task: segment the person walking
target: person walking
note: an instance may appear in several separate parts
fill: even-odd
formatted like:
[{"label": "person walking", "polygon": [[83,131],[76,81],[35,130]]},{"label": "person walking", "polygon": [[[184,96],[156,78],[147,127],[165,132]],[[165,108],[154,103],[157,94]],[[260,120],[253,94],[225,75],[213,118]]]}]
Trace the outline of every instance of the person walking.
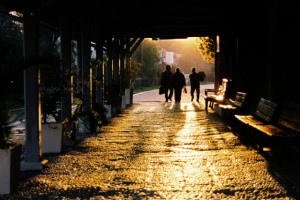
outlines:
[{"label": "person walking", "polygon": [[176,72],[172,74],[174,75],[172,77],[173,86],[174,90],[175,102],[178,103],[181,101],[181,97],[183,88],[186,86],[186,81],[184,75],[180,70],[180,68],[176,68]]},{"label": "person walking", "polygon": [[166,65],[166,67],[164,71],[162,72],[161,77],[161,78],[160,82],[161,86],[165,88],[165,95],[164,93],[165,97],[167,103],[169,99],[171,101],[172,101],[173,91],[172,80],[172,76],[173,74],[171,70],[171,65]]},{"label": "person walking", "polygon": [[196,90],[196,101],[199,102],[200,92],[200,77],[198,73],[196,73],[196,68],[192,68],[192,72],[189,76],[191,89],[190,91],[191,97],[191,101],[195,100],[194,99],[194,94]]}]

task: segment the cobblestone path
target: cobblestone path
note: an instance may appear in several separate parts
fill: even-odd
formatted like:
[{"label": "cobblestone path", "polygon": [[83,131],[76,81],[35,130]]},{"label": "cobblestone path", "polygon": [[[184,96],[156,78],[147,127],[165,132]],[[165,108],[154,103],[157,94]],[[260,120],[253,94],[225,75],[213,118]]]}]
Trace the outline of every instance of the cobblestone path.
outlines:
[{"label": "cobblestone path", "polygon": [[200,199],[296,199],[296,193],[282,180],[276,174],[271,168],[268,161],[254,150],[243,145],[238,138],[216,115],[206,114],[202,104],[186,102],[180,104],[159,102],[139,102],[126,109],[118,116],[112,119],[111,123],[103,128],[102,132],[83,139],[77,145],[69,147],[64,154],[56,155],[48,155],[49,162],[44,170],[39,173],[23,175],[23,179],[16,193],[5,197],[4,199],[170,199],[175,200]]}]

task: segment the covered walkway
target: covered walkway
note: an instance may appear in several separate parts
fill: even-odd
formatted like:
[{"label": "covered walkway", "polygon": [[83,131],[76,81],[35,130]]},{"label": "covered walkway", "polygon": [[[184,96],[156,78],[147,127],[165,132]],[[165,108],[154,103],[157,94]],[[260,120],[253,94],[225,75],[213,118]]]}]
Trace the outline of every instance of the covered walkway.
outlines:
[{"label": "covered walkway", "polygon": [[103,127],[102,132],[88,136],[73,146],[68,146],[63,154],[57,155],[45,155],[49,162],[41,172],[22,172],[22,179],[17,191],[13,194],[4,197],[4,199],[172,199],[176,200],[185,199],[297,199],[300,195],[297,183],[290,178],[297,179],[296,164],[300,162],[290,160],[281,166],[259,154],[254,150],[244,145],[225,123],[216,115],[212,113],[206,114],[203,103],[190,102],[188,94],[183,96],[184,101],[179,104],[154,100],[156,92],[143,93],[153,98],[144,101],[135,99],[133,105],[114,118],[109,125]]}]

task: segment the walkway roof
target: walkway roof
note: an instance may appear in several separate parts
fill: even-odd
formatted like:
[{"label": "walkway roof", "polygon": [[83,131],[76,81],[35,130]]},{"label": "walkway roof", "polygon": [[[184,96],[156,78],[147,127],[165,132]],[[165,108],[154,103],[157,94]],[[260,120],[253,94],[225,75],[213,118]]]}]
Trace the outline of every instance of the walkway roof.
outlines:
[{"label": "walkway roof", "polygon": [[[89,0],[83,1],[39,0],[26,0],[32,2],[38,2],[37,9],[40,20],[43,24],[58,30],[61,13],[70,13],[73,38],[79,37],[82,20],[85,19],[84,23],[88,23],[91,29],[92,37],[109,37],[146,38],[158,38],[162,39],[183,38],[195,36],[200,36],[215,35],[218,27],[218,23],[220,16],[220,8],[224,9],[224,5],[219,5],[217,0],[187,0],[183,1],[157,0],[149,0],[145,1],[137,0]],[[14,10],[22,13],[24,9],[24,3],[27,1],[19,0],[2,0],[0,3],[0,9],[5,12]]]}]

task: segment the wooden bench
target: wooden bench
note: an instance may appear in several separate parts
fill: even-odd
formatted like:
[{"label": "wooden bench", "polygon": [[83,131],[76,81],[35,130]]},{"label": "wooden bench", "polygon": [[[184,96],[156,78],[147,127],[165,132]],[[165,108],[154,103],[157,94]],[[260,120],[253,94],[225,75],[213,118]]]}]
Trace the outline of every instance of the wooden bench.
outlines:
[{"label": "wooden bench", "polygon": [[243,104],[245,100],[247,94],[243,92],[239,92],[238,90],[234,99],[228,99],[228,102],[226,99],[224,104],[218,104],[215,108],[215,112],[221,116],[222,117],[232,117],[234,113],[237,114],[243,113],[242,112]]},{"label": "wooden bench", "polygon": [[277,105],[277,103],[271,101],[261,97],[257,106],[254,114],[242,115],[244,114],[235,114],[234,117],[238,123],[236,123],[234,128],[238,127],[237,128],[237,131],[240,136],[245,139],[245,142],[250,144],[253,145],[253,143],[258,143],[257,138],[255,131],[252,131],[253,127],[255,130],[255,126],[260,124],[263,125],[271,124],[271,119],[272,121]]},{"label": "wooden bench", "polygon": [[229,99],[229,102],[234,106],[238,108],[242,108],[244,102],[246,97],[247,93],[241,92],[238,91],[234,99]]},{"label": "wooden bench", "polygon": [[269,124],[273,118],[274,113],[277,106],[277,103],[271,101],[264,98],[260,98],[260,100],[258,104],[254,115],[245,115],[235,114],[234,117],[239,121],[244,124],[255,127],[254,126],[254,125],[263,124]]},{"label": "wooden bench", "polygon": [[290,147],[299,150],[300,128],[300,104],[290,103],[284,103],[282,107],[279,112],[278,118],[274,122],[270,124],[257,124],[253,126],[259,132],[264,134],[260,140],[259,146],[260,150],[266,145],[271,145],[275,146],[279,148],[279,153],[284,152],[287,147]]},{"label": "wooden bench", "polygon": [[[208,112],[208,106],[212,109],[214,109],[214,103],[224,103],[225,101],[225,94],[227,86],[227,84],[228,80],[224,78],[223,80],[222,78],[222,83],[217,90],[213,89],[205,89],[204,93],[205,107],[206,112]],[[212,93],[214,94],[211,94]]]},{"label": "wooden bench", "polygon": [[[258,150],[262,151],[264,147],[273,147],[274,152],[277,152],[279,160],[280,161],[288,148],[295,149],[300,152],[300,104],[290,103],[284,103],[281,108],[279,108],[278,116],[275,119],[273,116],[274,111],[277,104],[268,102],[268,106],[264,106],[261,104],[258,108],[257,114],[263,118],[263,120],[258,120],[255,118],[238,115],[234,116],[241,122],[246,123],[252,128],[256,131],[255,137],[255,141],[258,146]],[[266,115],[265,113],[270,113]]]}]

